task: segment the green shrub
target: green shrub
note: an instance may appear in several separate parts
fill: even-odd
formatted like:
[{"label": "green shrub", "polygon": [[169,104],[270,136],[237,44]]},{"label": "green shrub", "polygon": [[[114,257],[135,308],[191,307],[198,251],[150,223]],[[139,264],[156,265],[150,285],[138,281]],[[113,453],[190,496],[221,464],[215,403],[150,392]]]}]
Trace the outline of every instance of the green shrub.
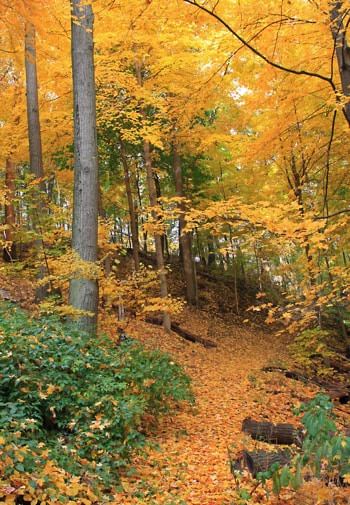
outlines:
[{"label": "green shrub", "polygon": [[[26,313],[14,306],[0,305],[0,428],[3,438],[15,444],[17,449],[33,446],[34,456],[25,458],[17,464],[17,470],[32,472],[41,453],[45,453],[63,469],[75,475],[90,474],[108,486],[116,478],[119,468],[127,463],[133,451],[145,446],[145,437],[141,430],[142,416],[147,413],[157,416],[170,410],[178,401],[192,401],[189,380],[180,367],[164,353],[145,351],[140,344],[130,340],[118,346],[107,337],[87,338],[73,324],[63,323],[56,317],[30,319]],[[5,470],[9,474],[15,469],[12,465]],[[1,458],[7,458],[3,451]]]},{"label": "green shrub", "polygon": [[332,349],[331,343],[333,337],[331,332],[317,328],[305,330],[298,335],[290,346],[292,356],[295,362],[305,369],[309,369],[313,374],[329,376],[335,371],[327,364],[329,360],[336,359],[337,355]]}]

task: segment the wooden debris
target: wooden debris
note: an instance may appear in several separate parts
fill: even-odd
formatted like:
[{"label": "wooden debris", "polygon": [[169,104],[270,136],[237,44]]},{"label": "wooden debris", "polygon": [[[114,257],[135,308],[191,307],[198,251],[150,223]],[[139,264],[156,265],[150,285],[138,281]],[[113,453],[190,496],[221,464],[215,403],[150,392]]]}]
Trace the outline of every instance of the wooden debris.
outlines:
[{"label": "wooden debris", "polygon": [[[186,340],[190,341],[194,343],[198,343],[202,345],[207,348],[213,348],[218,347],[216,343],[212,341],[193,334],[184,329],[174,322],[171,322],[171,330],[173,331]],[[162,325],[162,319],[158,317],[147,317],[146,322],[157,325]]]},{"label": "wooden debris", "polygon": [[238,457],[235,461],[231,461],[231,472],[238,471],[243,471],[246,467],[255,479],[257,473],[266,471],[275,463],[279,463],[280,467],[290,464],[291,456],[288,452],[284,451],[273,452],[261,451],[257,451],[251,452],[244,450],[238,454]]},{"label": "wooden debris", "polygon": [[278,372],[283,374],[287,378],[301,381],[305,383],[311,383],[317,385],[323,392],[329,396],[332,400],[337,401],[341,404],[346,404],[350,402],[350,384],[341,384],[333,382],[327,381],[318,377],[314,376],[307,377],[294,370],[288,370],[282,367],[276,367],[272,366],[262,368],[262,371],[267,372]]},{"label": "wooden debris", "polygon": [[302,444],[303,435],[301,430],[296,429],[292,424],[274,424],[270,422],[262,422],[256,421],[250,418],[245,418],[242,424],[242,431],[249,434],[254,439],[273,444],[291,445],[294,444],[300,447]]}]

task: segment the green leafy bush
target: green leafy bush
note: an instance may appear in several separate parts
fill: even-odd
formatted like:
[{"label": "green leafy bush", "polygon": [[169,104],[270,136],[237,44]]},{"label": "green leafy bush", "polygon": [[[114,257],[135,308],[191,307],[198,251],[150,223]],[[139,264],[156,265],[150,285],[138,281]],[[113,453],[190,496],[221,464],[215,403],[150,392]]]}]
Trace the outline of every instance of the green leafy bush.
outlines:
[{"label": "green leafy bush", "polygon": [[302,420],[306,433],[303,443],[302,450],[302,454],[297,457],[303,467],[308,466],[316,477],[324,477],[327,479],[332,479],[336,482],[341,482],[344,476],[350,474],[350,437],[344,436],[337,428],[335,422],[335,417],[333,411],[333,405],[329,397],[319,393],[314,399],[307,403],[302,405],[295,413],[303,414]]},{"label": "green leafy bush", "polygon": [[[73,324],[63,323],[56,317],[30,319],[26,313],[14,306],[0,305],[0,430],[6,443],[12,442],[18,449],[32,447],[34,452],[17,463],[17,471],[32,472],[42,453],[47,454],[58,466],[75,475],[90,474],[108,486],[115,479],[119,468],[126,464],[132,452],[145,446],[145,437],[141,430],[142,418],[147,412],[157,416],[170,410],[179,401],[192,401],[189,379],[178,365],[163,353],[146,351],[137,343],[130,340],[118,345],[106,337],[89,338],[81,333]],[[15,470],[12,464],[5,469],[8,474]],[[4,450],[0,457],[4,461],[6,454]]]},{"label": "green leafy bush", "polygon": [[305,330],[299,334],[291,345],[290,348],[292,356],[295,362],[305,369],[309,369],[313,373],[319,375],[331,375],[334,371],[331,366],[328,365],[329,360],[336,359],[337,355],[332,349],[332,345],[331,345],[333,336],[331,332],[317,328]]}]

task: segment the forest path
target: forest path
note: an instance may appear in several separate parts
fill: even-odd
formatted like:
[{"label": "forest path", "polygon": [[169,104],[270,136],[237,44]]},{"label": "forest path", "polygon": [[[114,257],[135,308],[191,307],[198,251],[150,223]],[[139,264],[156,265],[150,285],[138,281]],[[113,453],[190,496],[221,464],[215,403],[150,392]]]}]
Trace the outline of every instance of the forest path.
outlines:
[{"label": "forest path", "polygon": [[206,505],[226,505],[234,503],[234,483],[229,469],[227,448],[233,444],[237,450],[242,443],[241,423],[245,417],[264,418],[277,422],[295,421],[291,412],[293,396],[299,397],[298,391],[291,391],[291,387],[301,391],[302,387],[275,374],[265,374],[260,371],[265,364],[283,361],[286,356],[286,339],[269,332],[225,323],[204,313],[188,311],[183,323],[186,328],[201,336],[216,341],[218,348],[207,349],[200,345],[187,342],[174,334],[166,335],[160,329],[139,323],[131,330],[148,346],[168,351],[185,369],[192,379],[196,402],[195,409],[184,408],[174,417],[165,419],[157,430],[155,440],[160,446],[161,452],[152,451],[147,459],[139,459],[136,465],[140,475],[134,480],[122,479],[126,492],[116,497],[116,503],[136,503]]}]

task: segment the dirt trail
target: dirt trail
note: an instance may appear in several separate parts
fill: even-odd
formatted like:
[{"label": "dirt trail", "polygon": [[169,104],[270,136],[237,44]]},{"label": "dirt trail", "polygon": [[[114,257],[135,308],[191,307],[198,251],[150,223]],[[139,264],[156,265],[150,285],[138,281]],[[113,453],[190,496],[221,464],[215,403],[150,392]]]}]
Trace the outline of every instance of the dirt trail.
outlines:
[{"label": "dirt trail", "polygon": [[[146,462],[140,459],[138,467],[142,476],[134,484],[124,479],[124,483],[130,494],[118,497],[116,503],[151,503],[207,505],[232,504],[234,497],[234,484],[229,469],[227,447],[234,443],[238,447],[242,441],[241,424],[243,419],[249,415],[260,418],[267,417],[271,420],[288,422],[293,419],[290,408],[291,396],[290,384],[277,376],[271,377],[268,387],[262,382],[260,368],[268,363],[284,360],[286,353],[286,341],[270,333],[255,329],[225,324],[206,315],[193,312],[187,314],[186,327],[217,342],[218,348],[206,349],[199,345],[186,342],[174,334],[166,335],[156,328],[144,324],[133,329],[148,346],[160,348],[169,352],[183,365],[193,381],[196,403],[194,411],[187,409],[171,419],[165,420],[157,434],[156,441],[161,446],[161,452],[152,452]],[[130,496],[138,486],[140,490],[139,498]],[[154,483],[154,489],[149,489],[142,480]]]}]

